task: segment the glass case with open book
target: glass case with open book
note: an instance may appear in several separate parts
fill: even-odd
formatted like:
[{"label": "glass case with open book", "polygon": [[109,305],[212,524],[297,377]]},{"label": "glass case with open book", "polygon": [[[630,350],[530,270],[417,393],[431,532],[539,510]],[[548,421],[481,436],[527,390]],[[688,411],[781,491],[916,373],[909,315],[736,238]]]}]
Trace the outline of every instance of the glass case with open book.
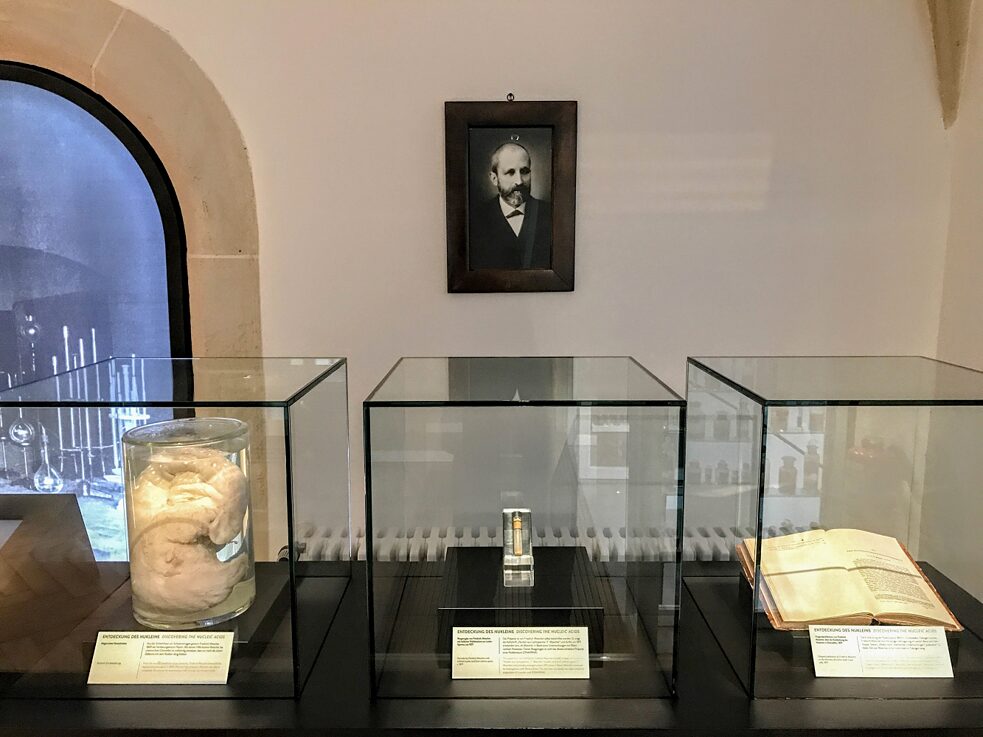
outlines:
[{"label": "glass case with open book", "polygon": [[979,527],[983,520],[983,457],[978,448],[983,432],[983,373],[922,357],[719,357],[689,359],[684,542],[684,584],[745,688],[753,697],[951,698],[983,696],[983,571],[979,564]]},{"label": "glass case with open book", "polygon": [[402,358],[364,403],[373,684],[375,697],[656,698],[672,695],[678,593],[677,534],[680,489],[682,399],[631,358]]},{"label": "glass case with open book", "polygon": [[350,579],[351,540],[349,533],[347,384],[345,359],[229,358],[167,359],[130,357],[104,360],[0,392],[0,696],[40,698],[187,698],[294,697],[302,690]]}]

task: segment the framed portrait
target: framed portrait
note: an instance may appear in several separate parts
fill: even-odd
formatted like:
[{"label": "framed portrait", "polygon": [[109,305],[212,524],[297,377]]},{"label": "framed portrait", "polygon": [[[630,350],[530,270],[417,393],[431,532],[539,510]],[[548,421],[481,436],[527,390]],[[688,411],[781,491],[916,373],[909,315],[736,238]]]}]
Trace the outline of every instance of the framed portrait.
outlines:
[{"label": "framed portrait", "polygon": [[520,292],[573,291],[574,287],[574,262],[577,105],[576,101],[510,102],[445,102],[447,238],[448,292]]}]

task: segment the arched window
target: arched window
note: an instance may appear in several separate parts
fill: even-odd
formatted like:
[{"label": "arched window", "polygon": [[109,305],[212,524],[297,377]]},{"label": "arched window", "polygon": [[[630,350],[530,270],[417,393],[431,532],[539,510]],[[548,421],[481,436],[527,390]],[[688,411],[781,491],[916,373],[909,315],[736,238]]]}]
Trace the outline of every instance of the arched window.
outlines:
[{"label": "arched window", "polygon": [[[0,390],[113,356],[187,356],[191,354],[185,237],[178,202],[160,160],[140,133],[104,99],[69,79],[37,67],[0,61]],[[77,494],[97,557],[119,558],[120,550],[98,550],[96,529],[105,515],[106,541],[122,540],[120,508],[114,503],[120,490],[118,472],[90,438],[75,437],[75,418],[58,416],[57,428],[32,427],[30,418],[11,417],[9,410],[0,410],[0,492],[63,491]],[[106,412],[78,418],[78,433],[95,433],[113,419]],[[42,472],[45,463],[55,469],[59,482],[53,489]],[[83,397],[86,386],[65,387]]]},{"label": "arched window", "polygon": [[73,81],[40,68],[0,61],[0,383],[0,387],[29,381],[112,355],[181,356],[190,354],[185,241],[177,200],[162,164],[142,136],[106,101]]}]

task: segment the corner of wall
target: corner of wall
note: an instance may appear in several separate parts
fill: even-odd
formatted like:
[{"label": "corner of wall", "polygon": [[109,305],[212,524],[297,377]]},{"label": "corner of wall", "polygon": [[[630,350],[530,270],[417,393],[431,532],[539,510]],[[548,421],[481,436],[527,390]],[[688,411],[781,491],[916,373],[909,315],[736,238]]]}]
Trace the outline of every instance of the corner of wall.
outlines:
[{"label": "corner of wall", "polygon": [[983,369],[983,322],[979,319],[983,311],[983,292],[980,288],[979,276],[983,271],[983,212],[978,205],[983,195],[983,143],[977,135],[983,119],[983,97],[979,89],[983,84],[983,16],[978,3],[974,3],[968,21],[966,60],[963,81],[964,96],[960,106],[959,116],[949,130],[950,188],[950,206],[936,352],[937,358]]}]

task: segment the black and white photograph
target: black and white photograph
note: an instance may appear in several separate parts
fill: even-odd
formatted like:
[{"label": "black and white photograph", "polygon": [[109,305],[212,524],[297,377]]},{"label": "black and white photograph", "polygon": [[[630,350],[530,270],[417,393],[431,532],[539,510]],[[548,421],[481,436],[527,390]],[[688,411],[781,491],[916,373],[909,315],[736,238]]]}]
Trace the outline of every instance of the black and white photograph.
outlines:
[{"label": "black and white photograph", "polygon": [[448,292],[573,291],[574,215],[576,152],[576,102],[449,102],[445,104],[446,138],[448,233]]},{"label": "black and white photograph", "polygon": [[547,128],[472,128],[469,133],[469,216],[468,261],[470,269],[549,269],[551,261],[552,227],[551,204],[551,130]]}]

